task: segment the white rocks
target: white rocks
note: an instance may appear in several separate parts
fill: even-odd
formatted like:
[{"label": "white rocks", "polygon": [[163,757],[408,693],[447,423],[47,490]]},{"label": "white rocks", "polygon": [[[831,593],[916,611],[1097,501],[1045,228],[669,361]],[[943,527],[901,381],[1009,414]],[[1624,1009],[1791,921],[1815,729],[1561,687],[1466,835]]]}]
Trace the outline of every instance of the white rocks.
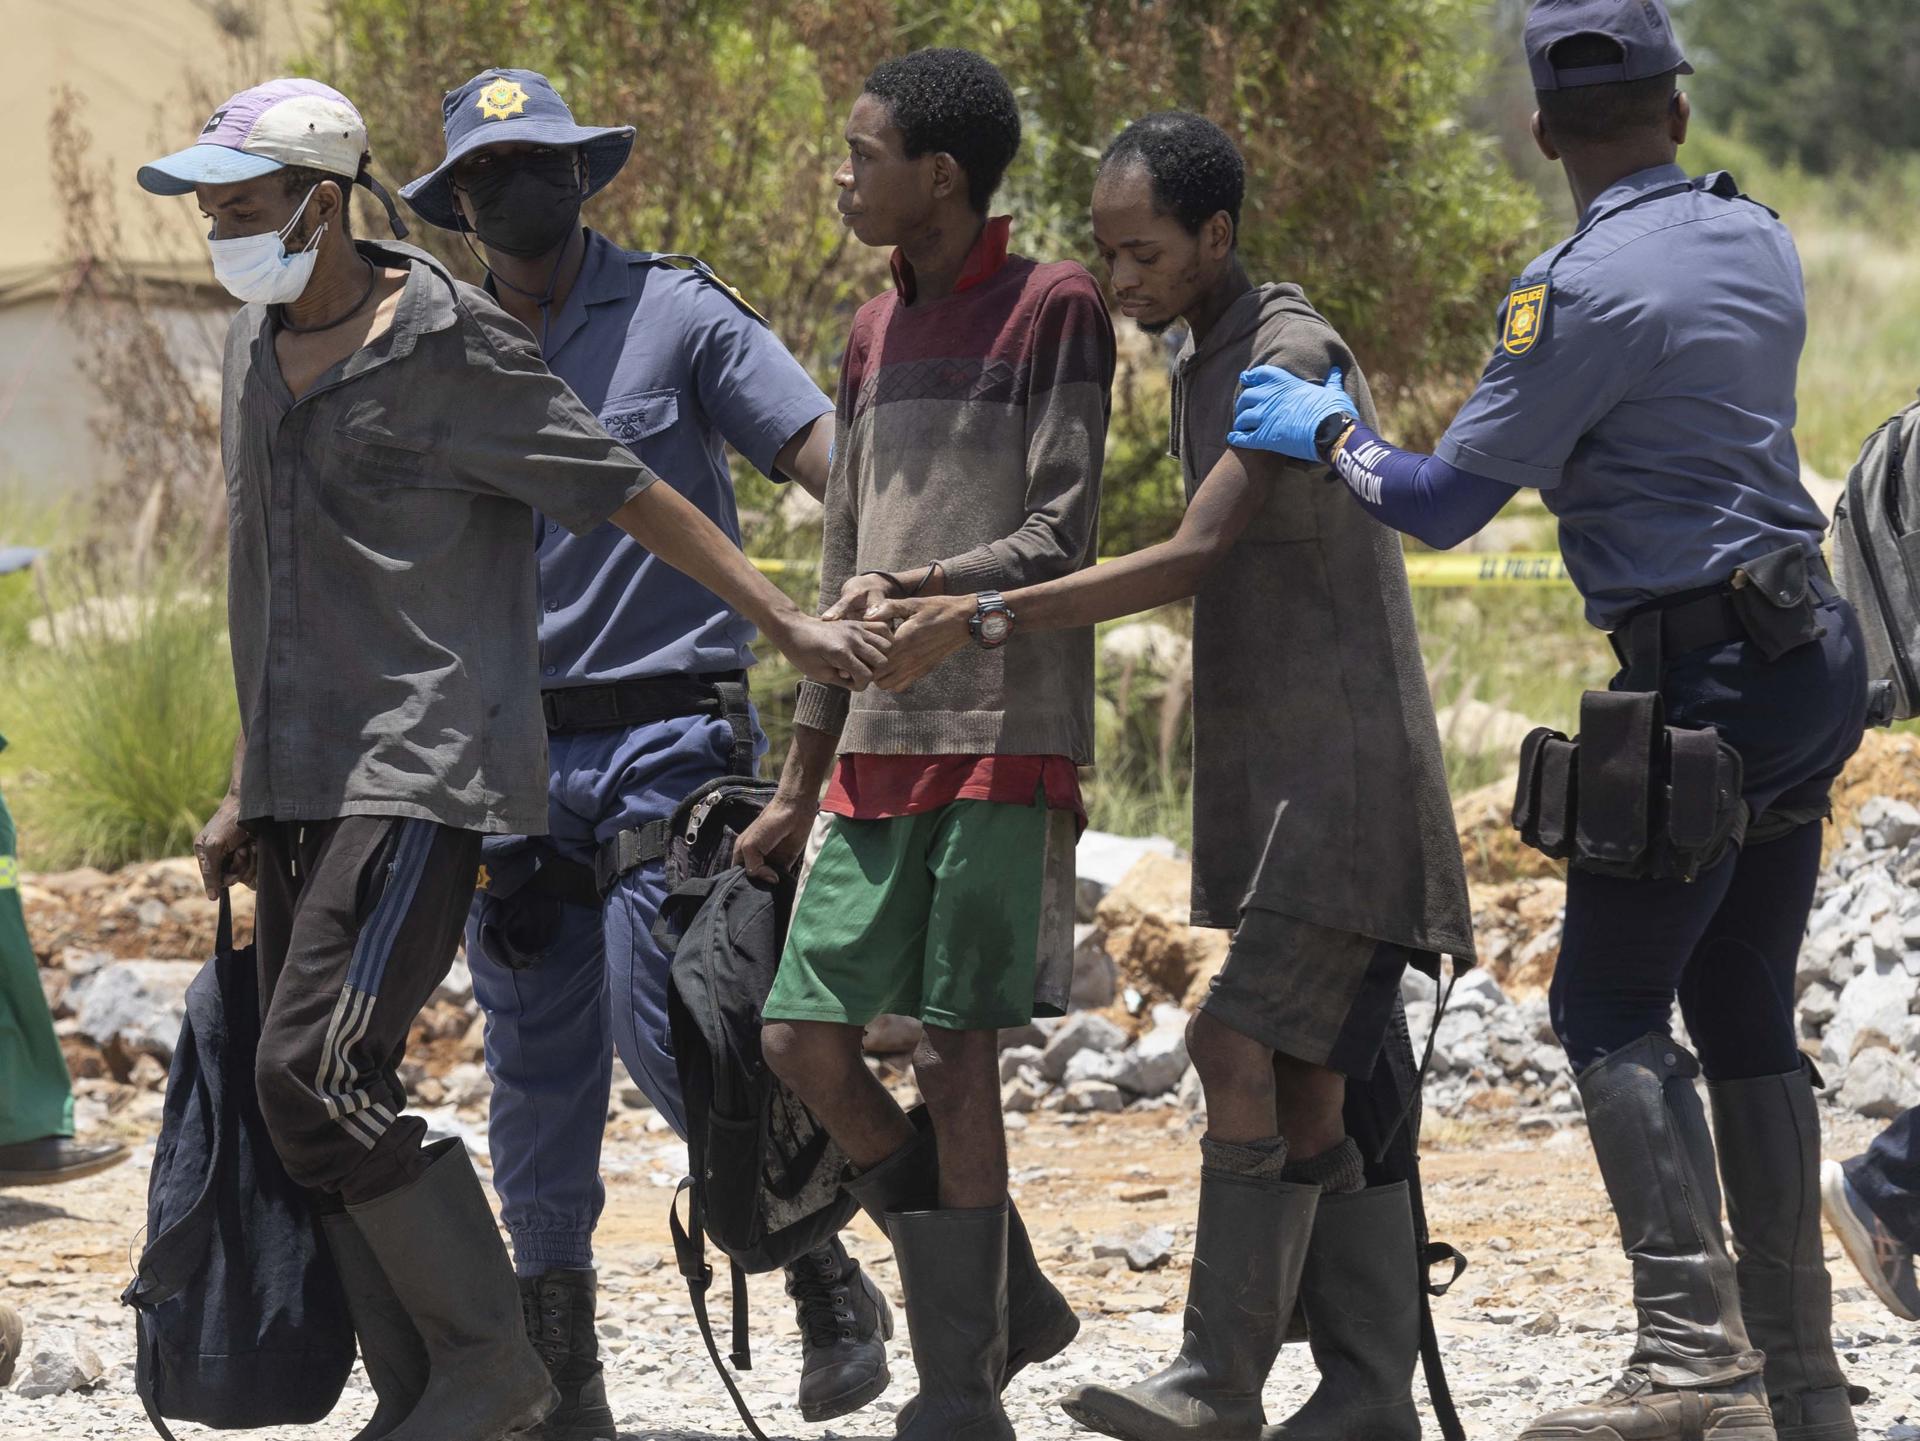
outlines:
[{"label": "white rocks", "polygon": [[1041,1074],[1048,1080],[1057,1082],[1064,1079],[1069,1063],[1084,1051],[1111,1052],[1124,1048],[1128,1038],[1124,1030],[1105,1016],[1081,1011],[1071,1016],[1055,1030],[1045,1045],[1040,1066]]},{"label": "white rocks", "polygon": [[116,1046],[126,1055],[150,1054],[163,1062],[170,1061],[184,1019],[186,989],[202,967],[195,961],[124,960],[102,968],[69,995],[76,1008],[76,1030],[102,1046]]},{"label": "white rocks", "polygon": [[863,1035],[863,1048],[866,1054],[889,1056],[911,1053],[918,1045],[923,1033],[922,1023],[916,1019],[893,1015],[880,1015],[868,1024]]},{"label": "white rocks", "polygon": [[1849,1066],[1837,1094],[1839,1104],[1862,1115],[1889,1120],[1900,1115],[1920,1097],[1920,1067],[1888,1050],[1875,1048],[1860,1052]]},{"label": "white rocks", "polygon": [[1130,1049],[1119,1056],[1116,1072],[1112,1078],[1122,1089],[1140,1096],[1161,1096],[1178,1086],[1189,1065],[1186,1038],[1188,1013],[1176,1007],[1162,1005],[1154,1010],[1154,1028]]},{"label": "white rocks", "polygon": [[1093,1244],[1093,1254],[1096,1260],[1106,1258],[1124,1259],[1132,1272],[1145,1272],[1160,1268],[1170,1262],[1174,1240],[1172,1232],[1164,1227],[1147,1227],[1128,1236],[1097,1238]]},{"label": "white rocks", "polygon": [[1905,1050],[1911,1043],[1917,1030],[1909,1010],[1915,991],[1914,979],[1906,973],[1905,964],[1890,964],[1877,961],[1854,976],[1839,993],[1833,1016],[1826,1022],[1822,1034],[1822,1060],[1839,1070],[1847,1067],[1858,1050],[1878,1044],[1888,1049]]},{"label": "white rocks", "polygon": [[1171,857],[1179,854],[1177,846],[1169,839],[1161,836],[1131,837],[1089,830],[1080,835],[1076,851],[1077,909],[1082,919],[1091,920],[1098,903],[1126,874],[1143,855],[1153,854]]},{"label": "white rocks", "polygon": [[1068,1085],[1062,1097],[1060,1109],[1072,1113],[1117,1113],[1125,1108],[1127,1097],[1118,1086],[1102,1080],[1081,1080]]},{"label": "white rocks", "polygon": [[27,1340],[21,1357],[22,1367],[13,1388],[14,1394],[29,1399],[56,1396],[69,1392],[90,1389],[102,1379],[105,1369],[97,1353],[71,1330],[59,1327],[37,1328]]},{"label": "white rocks", "polygon": [[1031,1072],[1037,1079],[1043,1053],[1040,1048],[1032,1046],[1017,1046],[1000,1051],[999,1072],[1001,1083],[1012,1081],[1024,1071]]},{"label": "white rocks", "polygon": [[1920,835],[1920,809],[1906,801],[1888,797],[1874,797],[1864,803],[1856,814],[1855,821],[1869,841],[1870,849],[1902,849]]}]

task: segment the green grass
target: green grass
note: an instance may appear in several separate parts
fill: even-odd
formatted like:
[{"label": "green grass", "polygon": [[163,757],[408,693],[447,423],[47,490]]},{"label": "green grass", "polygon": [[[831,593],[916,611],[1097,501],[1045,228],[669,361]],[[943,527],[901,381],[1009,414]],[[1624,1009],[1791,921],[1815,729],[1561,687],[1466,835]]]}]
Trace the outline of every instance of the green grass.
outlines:
[{"label": "green grass", "polygon": [[109,868],[145,858],[182,854],[226,788],[236,726],[232,675],[222,608],[216,594],[185,584],[185,574],[169,568],[131,595],[114,582],[55,559],[45,584],[61,622],[55,645],[19,644],[8,653],[8,797],[19,821],[22,857],[31,869],[55,869],[85,864]]}]

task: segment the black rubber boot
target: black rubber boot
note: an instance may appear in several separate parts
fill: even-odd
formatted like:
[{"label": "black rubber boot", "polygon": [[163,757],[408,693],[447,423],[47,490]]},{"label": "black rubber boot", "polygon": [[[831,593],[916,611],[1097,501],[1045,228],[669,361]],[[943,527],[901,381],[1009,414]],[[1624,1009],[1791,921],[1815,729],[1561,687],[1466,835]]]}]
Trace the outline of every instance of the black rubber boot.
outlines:
[{"label": "black rubber boot", "polygon": [[1401,1183],[1344,1194],[1323,1194],[1317,1206],[1299,1292],[1309,1328],[1308,1343],[1321,1380],[1310,1398],[1293,1416],[1263,1433],[1263,1441],[1416,1441],[1422,1432],[1412,1393],[1412,1378],[1421,1343],[1420,1273],[1407,1184]]},{"label": "black rubber boot", "polygon": [[[1008,1358],[1002,1389],[1025,1367],[1057,1357],[1075,1339],[1081,1325],[1078,1315],[1040,1268],[1018,1208],[1008,1203]],[[939,1171],[936,1144],[924,1106],[908,1113],[916,1128],[915,1138],[881,1163],[847,1182],[847,1188],[884,1233],[891,1212],[930,1210],[938,1206]]]},{"label": "black rubber boot", "polygon": [[1854,1441],[1857,1436],[1848,1384],[1832,1345],[1832,1285],[1823,1258],[1820,1183],[1820,1126],[1813,1073],[1805,1061],[1794,1073],[1708,1084],[1735,1255],[1741,1310],[1751,1342],[1765,1354],[1764,1379],[1779,1441]]},{"label": "black rubber boot", "polygon": [[343,1211],[322,1216],[322,1230],[344,1290],[363,1366],[377,1398],[375,1414],[351,1441],[377,1441],[390,1435],[418,1404],[429,1379],[426,1347],[363,1235],[350,1216]]},{"label": "black rubber boot", "polygon": [[1528,1441],[1774,1441],[1775,1433],[1760,1378],[1763,1357],[1749,1342],[1720,1222],[1721,1205],[1713,1143],[1694,1081],[1700,1070],[1696,1059],[1667,1035],[1651,1034],[1592,1065],[1578,1078],[1591,1141],[1631,1265],[1639,1325],[1636,1346],[1624,1377],[1596,1402],[1544,1415],[1521,1434]]},{"label": "black rubber boot", "polygon": [[836,1237],[786,1268],[786,1293],[795,1301],[803,1356],[798,1398],[803,1419],[813,1423],[829,1421],[861,1409],[882,1394],[891,1382],[885,1343],[893,1337],[893,1315],[883,1295]]},{"label": "black rubber boot", "polygon": [[1321,1188],[1203,1170],[1194,1256],[1185,1315],[1185,1335],[1179,1355],[1165,1371],[1124,1389],[1088,1384],[1076,1388],[1059,1403],[1070,1418],[1095,1431],[1127,1441],[1251,1441],[1266,1424],[1262,1393],[1296,1300]]},{"label": "black rubber boot", "polygon": [[527,1340],[515,1279],[489,1205],[468,1157],[458,1143],[448,1143],[418,1179],[396,1192],[348,1210],[424,1344],[428,1359],[428,1383],[414,1410],[388,1436],[388,1441],[490,1441],[528,1429],[544,1419],[559,1401],[541,1359]]},{"label": "black rubber boot", "polygon": [[920,1388],[896,1433],[896,1441],[1014,1441],[1015,1433],[999,1401],[1007,1350],[1007,1209],[995,1208],[890,1213],[887,1218],[905,1298],[909,1334]]},{"label": "black rubber boot", "polygon": [[540,1356],[560,1399],[557,1407],[532,1434],[542,1441],[614,1441],[617,1429],[606,1395],[603,1368],[598,1356],[596,1329],[596,1276],[592,1270],[557,1269],[518,1279],[525,1332]]}]

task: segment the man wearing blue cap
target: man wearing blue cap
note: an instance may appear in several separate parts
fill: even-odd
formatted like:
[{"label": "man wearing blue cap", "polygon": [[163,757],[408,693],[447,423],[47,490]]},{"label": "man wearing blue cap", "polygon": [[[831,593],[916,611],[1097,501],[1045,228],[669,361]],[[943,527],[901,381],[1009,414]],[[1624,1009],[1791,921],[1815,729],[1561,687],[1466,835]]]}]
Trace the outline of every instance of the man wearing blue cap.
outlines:
[{"label": "man wearing blue cap", "polygon": [[483,836],[545,829],[544,732],[538,694],[534,509],[583,535],[609,517],[669,563],[683,568],[760,622],[807,673],[857,683],[884,654],[884,638],[809,617],[752,569],[729,537],[615,440],[543,364],[531,335],[491,299],[414,248],[352,239],[347,194],[369,176],[366,127],[346,97],[312,80],[279,80],[236,95],[212,115],[196,144],[141,168],[140,183],[153,194],[197,196],[217,278],[245,305],[230,325],[223,372],[222,445],[229,504],[229,618],[241,724],[231,791],[195,844],[209,895],[238,878],[255,883],[263,1013],[255,1079],[269,1138],[291,1177],[314,1192],[380,1406],[355,1441],[486,1441],[539,1424],[559,1399],[525,1331],[520,1295],[479,1179],[458,1143],[428,1145],[397,1074],[412,1021],[450,967],[471,902]]},{"label": "man wearing blue cap", "polygon": [[[1527,266],[1503,308],[1500,343],[1478,387],[1431,457],[1398,450],[1361,423],[1339,382],[1265,367],[1247,374],[1230,443],[1332,462],[1360,504],[1386,523],[1444,548],[1479,530],[1520,488],[1535,488],[1560,522],[1561,549],[1593,623],[1609,632],[1623,668],[1606,691],[1587,693],[1578,742],[1542,730],[1528,740],[1514,820],[1530,843],[1570,862],[1564,939],[1552,987],[1552,1022],[1577,1074],[1593,1145],[1633,1269],[1639,1338],[1625,1374],[1600,1400],[1536,1420],[1526,1440],[1852,1441],[1851,1395],[1831,1345],[1831,1288],[1821,1255],[1817,1078],[1796,1047],[1793,977],[1817,875],[1830,786],[1861,735],[1868,695],[1860,630],[1819,556],[1824,518],[1801,484],[1792,430],[1806,309],[1799,262],[1789,232],[1724,173],[1693,179],[1675,163],[1690,115],[1675,78],[1690,72],[1660,0],[1537,0],[1525,26],[1540,150],[1563,164],[1581,217],[1577,233]],[[1676,997],[1698,1060],[1671,1035]],[[1704,1071],[1712,1100],[1712,1134],[1693,1080]],[[1730,1257],[1720,1221],[1722,1182],[1734,1241]]]},{"label": "man wearing blue cap", "polygon": [[[667,1023],[668,962],[651,933],[666,888],[663,823],[703,783],[752,772],[765,744],[746,699],[754,626],[712,591],[669,568],[612,524],[573,536],[542,516],[538,539],[542,684],[550,746],[549,837],[488,840],[485,888],[475,899],[467,938],[476,996],[488,1016],[486,1059],[495,1084],[490,1130],[496,1177],[533,1335],[564,1398],[543,1434],[574,1441],[614,1434],[594,1332],[593,1232],[604,1203],[600,1151],[616,1045],[634,1079],[678,1132],[686,1129]],[[419,216],[478,245],[499,303],[542,339],[544,359],[606,426],[738,544],[740,529],[725,448],[730,445],[769,477],[823,492],[833,432],[832,404],[760,317],[697,260],[627,251],[580,223],[581,206],[619,173],[634,144],[632,127],[581,127],[546,78],[529,70],[485,70],[445,96],[446,158],[401,192]],[[807,1421],[826,1421],[864,1406],[886,1386],[886,1301],[836,1241],[789,1267],[787,1287],[798,1303],[804,1355],[798,1403]]]}]

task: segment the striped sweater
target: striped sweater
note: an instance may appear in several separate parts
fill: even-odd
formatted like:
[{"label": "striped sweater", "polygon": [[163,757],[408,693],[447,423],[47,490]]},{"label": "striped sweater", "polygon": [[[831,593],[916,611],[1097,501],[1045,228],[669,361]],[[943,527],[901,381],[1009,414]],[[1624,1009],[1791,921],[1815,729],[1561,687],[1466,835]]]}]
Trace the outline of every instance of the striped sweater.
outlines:
[{"label": "striped sweater", "polygon": [[[843,359],[823,536],[822,605],[831,604],[854,573],[912,569],[939,560],[950,592],[1006,591],[1077,571],[1095,560],[1101,472],[1114,366],[1114,335],[1099,287],[1083,266],[1004,256],[1006,222],[995,221],[976,250],[989,263],[970,268],[969,282],[947,297],[908,305],[909,274],[896,267],[896,288],[861,307]],[[1092,762],[1093,637],[1089,629],[1022,634],[1017,625],[1012,639],[997,651],[968,647],[900,695],[803,683],[795,721],[838,736],[842,753],[1064,755],[1081,765]]]}]

